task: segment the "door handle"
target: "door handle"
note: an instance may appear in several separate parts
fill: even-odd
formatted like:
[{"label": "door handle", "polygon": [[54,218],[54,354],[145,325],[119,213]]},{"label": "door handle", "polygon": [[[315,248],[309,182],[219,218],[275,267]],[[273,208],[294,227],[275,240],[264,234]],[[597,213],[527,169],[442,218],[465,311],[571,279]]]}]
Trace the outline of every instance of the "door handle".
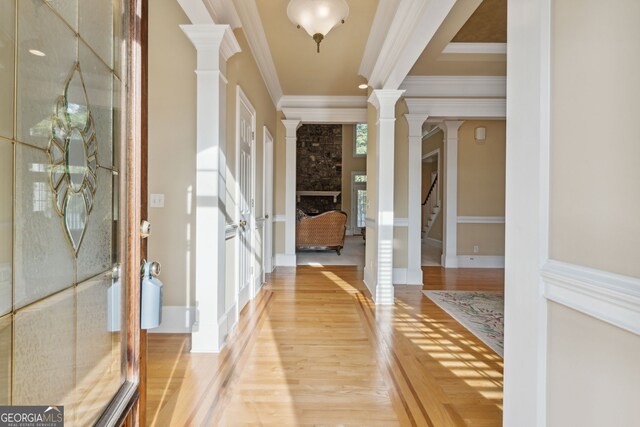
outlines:
[{"label": "door handle", "polygon": [[242,228],[245,228],[247,224],[247,221],[245,220],[241,220],[240,219],[239,224]]}]

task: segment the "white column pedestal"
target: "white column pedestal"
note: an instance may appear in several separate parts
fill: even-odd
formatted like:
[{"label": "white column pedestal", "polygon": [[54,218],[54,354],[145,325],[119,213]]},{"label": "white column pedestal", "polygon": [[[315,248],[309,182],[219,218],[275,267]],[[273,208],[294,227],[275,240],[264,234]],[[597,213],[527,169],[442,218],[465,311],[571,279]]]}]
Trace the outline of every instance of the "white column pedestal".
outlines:
[{"label": "white column pedestal", "polygon": [[225,232],[226,220],[225,214],[226,190],[226,100],[227,80],[223,73],[227,58],[240,51],[240,47],[228,25],[182,25],[182,29],[197,49],[197,146],[196,205],[196,320],[192,330],[192,352],[219,352],[225,343],[225,330],[221,332],[219,319],[225,312],[226,264]]},{"label": "white column pedestal", "polygon": [[375,226],[377,230],[376,241],[366,243],[376,245],[375,254],[376,259],[375,266],[375,289],[374,300],[376,304],[390,305],[394,303],[393,272],[393,245],[394,223],[394,162],[395,140],[395,107],[396,103],[404,91],[400,90],[374,90],[368,101],[377,108],[377,131],[376,158],[375,163],[377,171],[376,193],[377,205]]}]

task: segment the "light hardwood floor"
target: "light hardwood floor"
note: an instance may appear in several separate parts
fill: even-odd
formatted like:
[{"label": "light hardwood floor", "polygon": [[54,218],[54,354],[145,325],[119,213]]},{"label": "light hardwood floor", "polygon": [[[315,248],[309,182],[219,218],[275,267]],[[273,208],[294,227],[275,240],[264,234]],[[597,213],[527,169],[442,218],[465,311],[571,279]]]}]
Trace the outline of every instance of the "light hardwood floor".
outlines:
[{"label": "light hardwood floor", "polygon": [[[362,273],[354,267],[323,267],[305,267],[276,271],[255,300],[247,305],[227,348],[218,355],[189,353],[189,335],[149,335],[148,400],[147,420],[151,425],[164,426],[218,425],[323,426],[335,425],[352,426],[501,426],[503,359],[420,293],[420,287],[396,286],[396,306],[374,307],[362,282]],[[503,270],[446,270],[436,267],[425,267],[425,289],[503,290]]]}]

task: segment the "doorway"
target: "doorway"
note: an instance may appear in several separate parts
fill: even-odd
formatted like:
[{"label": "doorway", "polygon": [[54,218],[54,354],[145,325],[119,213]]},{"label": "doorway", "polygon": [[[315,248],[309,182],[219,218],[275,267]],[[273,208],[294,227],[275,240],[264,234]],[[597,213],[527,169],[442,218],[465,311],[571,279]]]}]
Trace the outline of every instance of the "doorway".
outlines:
[{"label": "doorway", "polygon": [[256,111],[240,87],[238,85],[237,90],[236,140],[237,138],[236,151],[237,190],[237,215],[239,227],[237,254],[238,287],[237,291],[238,311],[241,311],[244,306],[256,293],[254,275],[259,274],[255,264],[256,257],[254,240],[255,224],[255,145]]},{"label": "doorway", "polygon": [[[443,204],[442,195],[441,152],[439,146],[423,156],[422,165],[422,172],[421,183],[422,187],[421,208],[421,266],[440,266],[441,264],[443,241],[443,220],[442,216]],[[440,141],[435,136],[433,141],[425,140],[427,146],[438,145],[442,142],[442,132],[437,132],[440,136]]]}]

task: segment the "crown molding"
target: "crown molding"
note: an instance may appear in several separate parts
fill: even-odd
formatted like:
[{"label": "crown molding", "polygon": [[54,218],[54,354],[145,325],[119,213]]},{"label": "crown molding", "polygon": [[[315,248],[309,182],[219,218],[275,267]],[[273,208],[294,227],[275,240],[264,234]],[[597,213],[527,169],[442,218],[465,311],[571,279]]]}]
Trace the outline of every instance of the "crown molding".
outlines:
[{"label": "crown molding", "polygon": [[405,89],[405,97],[506,97],[506,77],[502,76],[407,76],[400,86],[400,89]]},{"label": "crown molding", "polygon": [[230,25],[232,29],[240,27],[241,23],[234,5],[232,1],[228,0],[203,0],[206,7],[215,23],[220,24],[225,24]]},{"label": "crown molding", "polygon": [[410,114],[427,114],[430,118],[435,117],[466,119],[477,118],[493,118],[502,119],[506,117],[506,99],[464,98],[404,98]]},{"label": "crown molding", "polygon": [[400,2],[392,21],[381,49],[369,78],[369,85],[374,88],[397,89],[424,50],[455,4],[456,0],[440,0],[436,1],[422,0],[407,0]]},{"label": "crown molding", "polygon": [[210,12],[205,5],[202,0],[177,0],[179,4],[191,22],[191,23],[195,25],[208,24],[216,24]]},{"label": "crown molding", "polygon": [[442,52],[442,54],[472,54],[507,55],[507,43],[468,43],[452,42],[447,45]]},{"label": "crown molding", "polygon": [[284,108],[366,108],[367,100],[367,96],[288,96],[286,95],[281,97],[276,109],[281,110]]},{"label": "crown molding", "polygon": [[234,34],[229,25],[201,24],[193,24],[189,25],[180,25],[180,27],[192,42],[198,52],[198,71],[202,72],[207,69],[219,69],[218,56],[209,54],[210,50],[218,51],[225,62],[232,56],[241,51],[239,44]]},{"label": "crown molding", "polygon": [[367,108],[283,108],[282,111],[287,119],[299,120],[305,123],[335,123],[339,124],[358,123],[363,123],[367,121]]},{"label": "crown molding", "polygon": [[266,85],[274,106],[278,105],[278,103],[283,94],[273,59],[270,50],[255,0],[238,0],[233,2],[251,51]]},{"label": "crown molding", "polygon": [[359,70],[359,74],[369,80],[375,64],[390,28],[396,12],[401,0],[388,0],[379,2],[377,8],[376,13],[370,31]]}]

